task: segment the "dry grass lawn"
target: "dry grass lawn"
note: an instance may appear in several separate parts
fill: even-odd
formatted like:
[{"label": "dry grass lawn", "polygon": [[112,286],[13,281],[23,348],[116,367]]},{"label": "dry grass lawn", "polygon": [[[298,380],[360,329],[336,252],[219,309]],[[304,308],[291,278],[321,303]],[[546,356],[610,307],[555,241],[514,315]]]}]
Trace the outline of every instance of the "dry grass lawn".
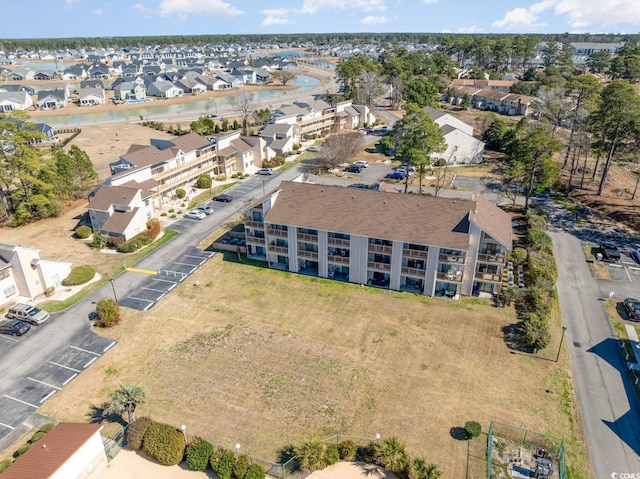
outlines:
[{"label": "dry grass lawn", "polygon": [[[61,420],[85,421],[92,405],[101,405],[120,382],[135,381],[145,385],[149,392],[147,401],[138,412],[175,425],[186,424],[190,432],[231,448],[238,441],[246,453],[276,460],[279,448],[312,435],[339,433],[370,437],[396,435],[406,442],[411,455],[423,455],[440,466],[446,477],[465,477],[467,444],[452,438],[449,431],[469,420],[478,420],[486,427],[492,419],[563,437],[572,437],[573,395],[568,392],[568,403],[558,394],[544,392],[569,381],[566,355],[557,363],[510,352],[504,342],[502,328],[514,322],[512,309],[497,309],[482,300],[446,301],[296,275],[229,261],[218,255],[147,313],[124,310],[124,322],[114,330],[104,332],[120,343],[45,405],[42,412]],[[471,477],[482,477],[484,460],[477,460]],[[549,347],[548,354],[554,357],[558,342]]]}]

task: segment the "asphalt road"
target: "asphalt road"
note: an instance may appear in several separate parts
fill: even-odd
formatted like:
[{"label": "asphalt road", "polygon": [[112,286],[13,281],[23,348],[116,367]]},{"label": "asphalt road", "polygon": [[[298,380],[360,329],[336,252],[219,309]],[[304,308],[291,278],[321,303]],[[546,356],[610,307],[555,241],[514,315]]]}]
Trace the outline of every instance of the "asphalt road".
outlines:
[{"label": "asphalt road", "polygon": [[[551,236],[558,265],[559,275],[557,285],[570,356],[576,393],[585,430],[590,457],[596,478],[624,477],[620,474],[640,474],[640,405],[626,371],[626,366],[620,354],[615,334],[607,316],[602,299],[609,296],[603,296],[601,287],[591,274],[583,252],[583,244],[579,236],[586,228],[591,234],[593,239],[598,240],[598,228],[583,224],[576,227],[567,211],[548,200],[539,203],[548,214]],[[606,236],[610,231],[603,231],[602,236]]]}]

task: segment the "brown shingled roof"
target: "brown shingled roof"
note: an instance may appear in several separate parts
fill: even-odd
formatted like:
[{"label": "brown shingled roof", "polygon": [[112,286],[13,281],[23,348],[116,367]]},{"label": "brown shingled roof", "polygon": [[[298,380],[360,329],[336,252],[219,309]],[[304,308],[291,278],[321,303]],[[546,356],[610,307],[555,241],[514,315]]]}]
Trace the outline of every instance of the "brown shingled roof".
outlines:
[{"label": "brown shingled roof", "polygon": [[167,161],[175,157],[175,154],[170,149],[164,150],[160,150],[154,146],[150,145],[144,148],[132,149],[121,157],[138,167],[159,164]]},{"label": "brown shingled roof", "polygon": [[6,470],[2,474],[2,479],[46,479],[50,477],[97,432],[102,429],[102,425],[94,424],[59,423],[42,439],[21,456]]},{"label": "brown shingled roof", "polygon": [[274,205],[266,214],[265,221],[269,223],[286,224],[295,226],[357,235],[465,250],[469,247],[468,218],[471,211],[476,209],[476,202],[466,200],[399,194],[387,194],[365,189],[355,189],[333,186],[286,182],[282,182],[280,191]]},{"label": "brown shingled roof", "polygon": [[102,226],[101,230],[111,233],[123,234],[130,223],[140,209],[136,207],[129,211],[124,212],[120,211],[116,211],[106,220]]},{"label": "brown shingled roof", "polygon": [[186,153],[206,147],[210,145],[210,143],[207,139],[202,137],[196,133],[192,132],[175,138],[171,140],[174,145],[182,151]]},{"label": "brown shingled roof", "polygon": [[129,205],[132,200],[140,189],[120,186],[103,185],[98,190],[93,198],[90,198],[88,208],[100,211],[108,211],[112,204],[125,205]]},{"label": "brown shingled roof", "polygon": [[474,199],[476,202],[476,209],[472,211],[470,217],[471,221],[479,226],[483,230],[506,247],[510,249],[512,246],[512,232],[511,219],[510,215],[482,196],[475,194]]}]

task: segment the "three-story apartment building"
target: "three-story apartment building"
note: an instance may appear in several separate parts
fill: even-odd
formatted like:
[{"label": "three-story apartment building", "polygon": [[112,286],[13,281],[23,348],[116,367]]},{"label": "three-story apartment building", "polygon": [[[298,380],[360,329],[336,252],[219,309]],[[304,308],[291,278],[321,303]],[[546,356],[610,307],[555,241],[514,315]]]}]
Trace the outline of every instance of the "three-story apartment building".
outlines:
[{"label": "three-story apartment building", "polygon": [[512,244],[510,216],[494,204],[479,196],[468,200],[384,193],[378,191],[284,181],[279,188],[264,197],[245,211],[245,231],[248,257],[268,262],[270,267],[326,278],[402,291],[452,297],[498,293],[501,287],[507,252]]}]

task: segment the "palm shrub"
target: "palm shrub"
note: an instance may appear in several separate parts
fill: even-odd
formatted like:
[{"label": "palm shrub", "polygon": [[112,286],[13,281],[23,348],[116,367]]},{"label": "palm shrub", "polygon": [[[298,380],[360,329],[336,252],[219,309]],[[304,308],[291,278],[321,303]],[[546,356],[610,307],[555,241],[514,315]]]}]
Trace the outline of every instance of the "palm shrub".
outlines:
[{"label": "palm shrub", "polygon": [[92,233],[92,229],[89,226],[83,225],[79,226],[75,229],[75,236],[80,239],[85,239],[89,237]]},{"label": "palm shrub", "polygon": [[403,473],[407,468],[409,464],[409,457],[406,451],[406,446],[395,437],[391,436],[382,441],[379,446],[375,458],[375,462],[383,467],[387,470],[394,473],[399,474]]},{"label": "palm shrub", "polygon": [[224,448],[218,447],[211,454],[209,459],[209,463],[212,470],[217,471],[220,462],[222,457],[226,451]]},{"label": "palm shrub", "polygon": [[170,425],[162,423],[153,422],[149,427],[145,435],[143,443],[143,449],[145,453],[154,458],[164,465],[175,465],[180,463],[183,459],[185,447],[184,436],[181,431]]},{"label": "palm shrub", "polygon": [[294,449],[300,469],[307,471],[313,471],[321,469],[326,466],[325,457],[325,453],[326,445],[317,439],[313,438],[305,441]]},{"label": "palm shrub", "polygon": [[244,479],[246,475],[250,465],[249,459],[247,455],[240,455],[235,462],[233,470],[233,474],[236,479]]},{"label": "palm shrub", "polygon": [[479,437],[482,431],[482,427],[481,426],[478,422],[474,421],[467,421],[464,426],[464,429],[466,433],[468,438],[472,438]]},{"label": "palm shrub", "polygon": [[251,464],[248,469],[244,479],[265,479],[266,477],[266,473],[264,469],[258,464]]},{"label": "palm shrub", "polygon": [[204,471],[208,466],[210,457],[213,452],[214,448],[212,444],[202,438],[196,437],[187,445],[186,452],[186,461],[189,468],[198,471]]},{"label": "palm shrub", "polygon": [[231,479],[235,463],[235,455],[229,451],[225,451],[221,458],[215,471],[219,479]]},{"label": "palm shrub", "polygon": [[111,393],[110,400],[107,404],[104,410],[104,414],[117,414],[122,415],[126,413],[128,417],[128,423],[131,424],[136,421],[136,417],[135,413],[137,406],[144,403],[144,399],[146,395],[146,389],[142,385],[135,383],[121,383],[119,389]]},{"label": "palm shrub", "polygon": [[62,285],[66,286],[70,286],[79,285],[86,283],[92,279],[95,275],[95,269],[88,265],[82,265],[73,268],[70,272],[68,276],[62,281]]},{"label": "palm shrub", "polygon": [[341,440],[338,446],[339,455],[341,460],[347,460],[352,458],[355,454],[357,449],[357,444],[351,439]]},{"label": "palm shrub", "polygon": [[416,457],[411,463],[410,473],[409,475],[410,479],[437,479],[441,477],[442,473],[435,464],[427,462],[424,457]]},{"label": "palm shrub", "polygon": [[153,421],[147,416],[144,416],[137,419],[127,427],[126,433],[126,437],[127,445],[136,450],[140,450],[143,445],[144,437],[146,433]]}]

